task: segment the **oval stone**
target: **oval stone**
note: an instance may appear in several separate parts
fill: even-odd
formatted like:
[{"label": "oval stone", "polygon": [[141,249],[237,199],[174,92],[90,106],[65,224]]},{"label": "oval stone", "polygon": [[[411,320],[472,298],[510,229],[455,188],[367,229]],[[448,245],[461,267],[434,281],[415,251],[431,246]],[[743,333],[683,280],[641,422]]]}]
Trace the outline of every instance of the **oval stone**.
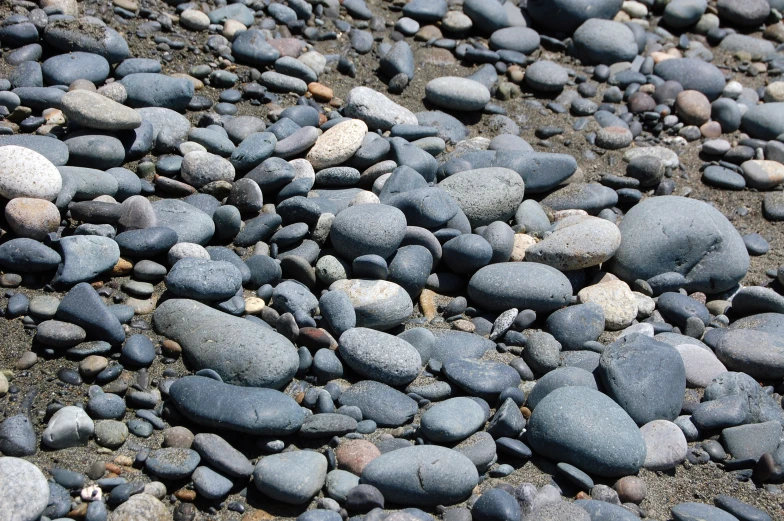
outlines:
[{"label": "oval stone", "polygon": [[565,306],[570,302],[572,295],[572,287],[568,278],[562,273],[554,268],[542,264],[513,262],[488,265],[482,268],[473,275],[468,284],[468,294],[472,301],[484,309],[495,311],[504,311],[511,308],[524,309],[531,309],[537,312],[550,312]]}]

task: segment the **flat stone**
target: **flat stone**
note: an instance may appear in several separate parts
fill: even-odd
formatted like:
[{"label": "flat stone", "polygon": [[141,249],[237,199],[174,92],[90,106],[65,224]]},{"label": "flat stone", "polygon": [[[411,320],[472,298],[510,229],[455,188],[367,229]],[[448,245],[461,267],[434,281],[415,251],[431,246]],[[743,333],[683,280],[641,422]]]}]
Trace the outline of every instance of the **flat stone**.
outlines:
[{"label": "flat stone", "polygon": [[265,495],[275,500],[294,505],[300,505],[309,502],[325,484],[327,471],[327,459],[320,453],[308,450],[297,450],[268,456],[261,459],[254,470],[254,481],[258,489]]},{"label": "flat stone", "polygon": [[418,351],[406,341],[385,333],[361,327],[346,330],[339,338],[339,352],[343,361],[362,376],[393,386],[407,384],[414,380],[419,372],[421,361]]}]

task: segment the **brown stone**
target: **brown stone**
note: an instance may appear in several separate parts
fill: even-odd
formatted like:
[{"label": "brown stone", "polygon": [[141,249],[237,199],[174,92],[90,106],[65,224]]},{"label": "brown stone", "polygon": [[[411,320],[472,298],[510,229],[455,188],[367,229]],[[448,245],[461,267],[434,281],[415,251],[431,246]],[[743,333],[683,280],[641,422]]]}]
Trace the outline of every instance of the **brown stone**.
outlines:
[{"label": "brown stone", "polygon": [[700,92],[695,90],[685,90],[677,95],[675,105],[675,111],[681,121],[688,125],[695,125],[699,126],[705,123],[710,119],[711,113],[711,106],[710,102],[706,96]]},{"label": "brown stone", "polygon": [[639,504],[645,499],[647,492],[647,488],[645,482],[641,479],[635,476],[625,476],[617,481],[613,487],[618,494],[620,500],[624,503],[630,503]]},{"label": "brown stone", "polygon": [[420,41],[428,41],[434,38],[439,39],[443,38],[443,35],[441,31],[437,26],[433,25],[427,25],[420,28],[418,32],[415,35],[415,40]]},{"label": "brown stone", "polygon": [[575,499],[578,500],[582,499],[585,500],[590,500],[591,498],[590,496],[583,491],[581,491],[576,494]]},{"label": "brown stone", "polygon": [[56,231],[60,223],[60,213],[56,206],[48,200],[21,197],[10,200],[5,209],[5,216],[10,228],[20,237],[42,240],[51,232]]},{"label": "brown stone", "polygon": [[451,323],[452,328],[456,330],[465,332],[469,333],[473,333],[477,327],[470,321],[465,319],[458,319]]},{"label": "brown stone", "polygon": [[340,444],[336,450],[336,456],[339,467],[352,473],[360,476],[366,465],[376,458],[381,455],[380,451],[372,442],[365,440],[349,440]]},{"label": "brown stone", "polygon": [[114,458],[114,463],[126,467],[130,467],[134,464],[134,459],[129,456],[125,455],[118,455],[118,456]]},{"label": "brown stone", "polygon": [[425,288],[421,293],[419,298],[419,302],[421,313],[429,320],[435,318],[437,312],[436,308],[435,299],[436,294],[432,291]]},{"label": "brown stone", "polygon": [[182,501],[193,502],[196,498],[197,494],[195,490],[191,490],[186,488],[182,488],[174,492],[174,496],[178,499]]},{"label": "brown stone", "polygon": [[189,449],[193,443],[194,435],[189,429],[179,426],[174,426],[163,431],[163,447],[171,447]]},{"label": "brown stone", "polygon": [[121,257],[112,269],[112,274],[118,276],[122,276],[129,275],[132,271],[133,265],[130,261],[126,259]]},{"label": "brown stone", "polygon": [[338,344],[334,337],[325,330],[321,328],[304,327],[299,329],[299,335],[297,339],[298,344],[314,350],[325,348],[333,350],[337,349]]},{"label": "brown stone", "polygon": [[454,65],[458,62],[450,50],[434,47],[432,48],[424,48],[420,49],[415,52],[415,63],[429,64],[439,66],[445,66]]},{"label": "brown stone", "polygon": [[80,503],[77,507],[70,511],[67,515],[68,517],[78,519],[84,518],[86,516],[89,505],[88,503]]},{"label": "brown stone", "polygon": [[21,370],[25,370],[30,368],[36,364],[38,360],[37,354],[31,351],[27,351],[22,354],[17,361],[15,365],[14,369],[18,371]]},{"label": "brown stone", "polygon": [[308,84],[308,90],[313,97],[317,101],[324,102],[328,102],[334,98],[334,94],[332,89],[320,83],[316,82],[312,82]]},{"label": "brown stone", "polygon": [[252,512],[248,512],[241,517],[241,521],[269,521],[275,519],[275,516],[263,510],[255,510]]},{"label": "brown stone", "polygon": [[721,127],[719,123],[715,121],[710,121],[700,126],[700,130],[703,137],[710,139],[718,138],[722,135],[722,131]]},{"label": "brown stone", "polygon": [[530,419],[531,413],[530,409],[524,406],[519,408],[523,416],[526,420]]},{"label": "brown stone", "polygon": [[163,354],[171,358],[179,357],[182,351],[182,347],[176,342],[172,340],[166,339],[161,344]]},{"label": "brown stone", "polygon": [[303,46],[303,42],[296,38],[275,38],[277,39],[268,40],[268,43],[280,52],[281,56],[288,56],[296,58],[302,53]]},{"label": "brown stone", "polygon": [[79,372],[83,378],[88,379],[94,378],[108,366],[108,359],[102,356],[96,355],[91,355],[83,359],[79,364]]},{"label": "brown stone", "polygon": [[107,471],[118,475],[122,473],[122,468],[114,463],[108,462],[105,465]]},{"label": "brown stone", "polygon": [[773,40],[780,43],[784,42],[784,23],[778,22],[779,23],[768,25],[763,34],[764,37],[768,39]]}]

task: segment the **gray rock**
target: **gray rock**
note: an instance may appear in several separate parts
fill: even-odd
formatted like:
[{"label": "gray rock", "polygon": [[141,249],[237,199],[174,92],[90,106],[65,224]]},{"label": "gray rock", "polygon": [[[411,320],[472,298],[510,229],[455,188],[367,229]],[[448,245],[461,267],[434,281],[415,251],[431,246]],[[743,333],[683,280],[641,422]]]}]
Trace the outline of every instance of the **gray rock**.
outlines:
[{"label": "gray rock", "polygon": [[627,413],[607,396],[595,390],[582,387],[562,387],[552,392],[539,402],[528,423],[528,440],[534,451],[548,458],[569,463],[581,469],[585,469],[596,475],[611,477],[617,477],[636,473],[644,462],[646,453],[645,443],[637,426]]},{"label": "gray rock", "polygon": [[690,502],[687,502],[672,506],[671,511],[674,521],[699,521],[703,520],[720,521],[737,521],[736,517],[719,508],[702,503]]},{"label": "gray rock", "polygon": [[633,60],[637,54],[637,48],[634,35],[630,28],[621,23],[597,18],[592,18],[584,22],[575,32],[573,36],[574,46],[574,54],[584,62],[610,65],[619,62]]},{"label": "gray rock", "polygon": [[[243,319],[220,312],[196,301],[173,299],[160,304],[153,315],[153,324],[157,332],[180,343],[185,357],[195,369],[214,369],[226,383],[254,387],[280,388],[288,383],[297,371],[299,360],[293,345],[281,335]],[[216,343],[222,346],[220,350],[213,349]]]},{"label": "gray rock", "polygon": [[240,452],[220,436],[210,433],[199,433],[194,438],[192,448],[199,453],[203,461],[224,474],[235,477],[246,478],[252,474],[254,468],[250,461]]},{"label": "gray rock", "polygon": [[267,456],[261,459],[254,470],[254,482],[259,490],[265,495],[275,500],[288,504],[299,505],[307,503],[314,497],[325,484],[327,471],[327,459],[320,453],[308,450],[296,450],[289,452]]},{"label": "gray rock", "polygon": [[242,287],[242,276],[239,270],[233,264],[223,261],[214,261],[200,258],[186,257],[177,261],[166,276],[165,281],[167,289],[174,295],[178,297],[210,301],[225,300],[236,294]]},{"label": "gray rock", "polygon": [[446,76],[433,79],[427,83],[425,90],[426,99],[435,105],[453,110],[464,111],[474,111],[481,110],[490,100],[490,92],[485,86],[478,82],[467,78]]},{"label": "gray rock", "polygon": [[406,341],[385,333],[360,327],[347,330],[339,338],[339,352],[344,362],[362,376],[390,385],[396,386],[408,384],[415,379],[419,372],[421,361],[418,351]]},{"label": "gray rock", "polygon": [[680,59],[665,60],[658,63],[654,69],[654,74],[667,81],[671,80],[680,83],[685,90],[696,90],[706,95],[710,101],[719,97],[724,89],[725,83],[724,75],[716,66],[702,60],[694,58],[678,58]]},{"label": "gray rock", "polygon": [[200,457],[197,452],[186,448],[167,447],[151,452],[145,462],[145,470],[165,480],[176,480],[183,479],[190,476],[196,468],[200,461]]},{"label": "gray rock", "polygon": [[722,336],[715,348],[716,356],[729,370],[743,372],[755,378],[764,379],[777,379],[784,376],[784,340],[780,335],[762,331],[737,329],[728,331]]},{"label": "gray rock", "polygon": [[17,457],[34,455],[37,450],[37,438],[31,421],[25,414],[18,414],[7,418],[0,424],[0,451],[6,456],[12,456]]},{"label": "gray rock", "polygon": [[83,236],[75,235],[70,237],[65,237],[60,240],[60,244],[63,254],[63,268],[58,273],[57,281],[65,285],[70,285],[82,282],[91,281],[100,274],[110,270],[120,259],[120,249],[117,243],[109,238],[97,236]]},{"label": "gray rock", "polygon": [[136,73],[124,77],[120,82],[125,88],[127,92],[127,105],[134,108],[147,107],[159,107],[179,111],[185,110],[194,94],[194,87],[191,81],[181,78],[175,78],[161,74],[149,73]]},{"label": "gray rock", "polygon": [[444,363],[443,371],[448,380],[464,390],[467,394],[488,400],[495,400],[505,390],[511,387],[517,387],[521,380],[518,372],[508,365],[497,362],[462,359],[456,359]]},{"label": "gray rock", "polygon": [[463,455],[453,450],[439,446],[432,445],[402,448],[375,458],[365,468],[361,477],[361,483],[375,486],[383,495],[385,500],[399,504],[418,506],[451,505],[467,499],[478,482],[478,473],[473,463]]},{"label": "gray rock", "polygon": [[443,401],[426,410],[422,416],[420,428],[424,437],[433,442],[440,443],[460,442],[481,428],[485,422],[485,413],[481,406],[469,398],[459,397]]},{"label": "gray rock", "polygon": [[350,207],[337,213],[330,230],[330,237],[333,245],[340,255],[347,260],[352,260],[362,255],[374,254],[386,258],[391,256],[403,240],[406,230],[406,219],[404,213],[391,206],[379,204],[365,204]]},{"label": "gray rock", "polygon": [[373,420],[381,427],[397,427],[410,421],[418,411],[417,403],[412,399],[399,391],[385,384],[370,380],[366,380],[355,384],[341,394],[338,400],[341,406],[356,406],[361,410],[363,418]]},{"label": "gray rock", "polygon": [[470,280],[468,286],[468,296],[479,306],[490,311],[503,311],[511,308],[524,309],[531,309],[537,312],[546,312],[553,311],[568,304],[572,295],[571,283],[561,272],[548,266],[532,263],[503,263],[486,266],[475,273]]},{"label": "gray rock", "polygon": [[191,477],[195,489],[200,496],[210,500],[215,500],[220,499],[228,495],[233,486],[232,481],[214,471],[208,467],[200,466],[193,473]]},{"label": "gray rock", "polygon": [[97,54],[104,57],[112,64],[122,61],[129,55],[129,47],[122,35],[96,18],[89,17],[75,18],[66,17],[47,24],[43,37],[46,43],[64,52],[87,52]]},{"label": "gray rock", "polygon": [[276,390],[251,387],[239,387],[223,383],[213,379],[200,376],[187,376],[175,382],[170,389],[170,395],[176,407],[186,418],[200,425],[253,435],[274,436],[292,434],[300,428],[304,420],[304,413],[301,407],[290,397]]},{"label": "gray rock", "polygon": [[413,303],[408,293],[401,287],[393,282],[377,280],[344,279],[333,282],[329,287],[329,291],[341,291],[347,295],[354,309],[357,327],[371,328],[383,331],[401,324],[407,320],[413,310]]},{"label": "gray rock", "polygon": [[382,94],[368,87],[354,87],[349,93],[345,101],[344,116],[360,119],[366,123],[370,129],[390,130],[395,124],[417,124],[417,119],[412,112],[394,102]]},{"label": "gray rock", "polygon": [[533,389],[526,400],[526,404],[531,410],[535,409],[540,401],[553,391],[562,387],[573,386],[580,386],[592,389],[597,390],[597,385],[593,374],[583,369],[575,367],[562,367],[554,370],[541,377],[536,383]]},{"label": "gray rock", "polygon": [[529,15],[538,23],[551,30],[570,33],[590,18],[611,19],[617,14],[622,5],[622,0],[530,0],[527,10]]},{"label": "gray rock", "polygon": [[538,60],[527,68],[524,80],[528,86],[537,91],[546,92],[552,92],[556,93],[561,91],[568,81],[568,73],[566,69],[555,62],[544,60]]},{"label": "gray rock", "polygon": [[743,114],[741,122],[741,128],[751,136],[755,138],[769,140],[775,139],[779,135],[784,132],[784,125],[781,118],[784,114],[784,102],[775,102],[756,105],[751,107]]},{"label": "gray rock", "polygon": [[749,265],[748,254],[740,234],[720,212],[703,202],[676,196],[664,196],[648,199],[633,207],[627,214],[619,227],[622,237],[621,244],[611,262],[610,270],[619,277],[630,282],[639,279],[647,280],[662,273],[675,272],[686,278],[686,290],[713,293],[728,290],[744,277]]},{"label": "gray rock", "polygon": [[49,485],[41,471],[33,464],[21,459],[7,456],[0,459],[0,473],[4,479],[4,484],[0,491],[0,503],[3,509],[4,517],[10,521],[36,521],[43,513],[49,501],[50,490]]},{"label": "gray rock", "polygon": [[181,200],[171,199],[162,199],[152,203],[158,226],[172,229],[176,232],[179,242],[186,242],[204,245],[209,241],[215,231],[215,225],[210,216],[195,207]]},{"label": "gray rock", "polygon": [[77,446],[83,446],[87,444],[89,437],[91,437],[94,431],[94,423],[84,411],[83,409],[73,406],[67,406],[58,410],[51,418],[47,426],[42,435],[42,443],[51,448],[56,449],[62,449]]},{"label": "gray rock", "polygon": [[463,211],[473,227],[487,225],[494,221],[509,221],[522,201],[525,186],[521,177],[515,171],[505,168],[491,167],[464,171],[451,176],[441,182],[438,186],[452,196]]}]

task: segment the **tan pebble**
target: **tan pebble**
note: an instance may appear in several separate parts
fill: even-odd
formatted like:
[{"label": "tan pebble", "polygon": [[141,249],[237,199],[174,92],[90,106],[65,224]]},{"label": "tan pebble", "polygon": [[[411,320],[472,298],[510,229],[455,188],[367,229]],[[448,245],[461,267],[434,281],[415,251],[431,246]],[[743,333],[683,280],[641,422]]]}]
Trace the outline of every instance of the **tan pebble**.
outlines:
[{"label": "tan pebble", "polygon": [[583,491],[579,491],[575,496],[575,499],[581,500],[580,499],[586,500],[590,500],[591,498],[588,494]]},{"label": "tan pebble", "polygon": [[473,333],[476,327],[473,323],[468,320],[463,319],[459,319],[451,323],[452,328],[456,330],[465,332],[469,333]]},{"label": "tan pebble", "polygon": [[14,367],[15,370],[25,370],[30,368],[36,364],[38,360],[37,354],[31,351],[26,351],[28,352],[23,353],[17,361]]},{"label": "tan pebble", "polygon": [[320,83],[316,82],[312,82],[308,84],[308,90],[313,97],[317,101],[324,102],[328,102],[334,98],[334,94],[332,89]]},{"label": "tan pebble", "polygon": [[112,275],[122,276],[127,275],[131,273],[133,268],[133,264],[128,260],[121,257],[112,269]]},{"label": "tan pebble", "polygon": [[522,262],[524,259],[526,250],[535,245],[537,241],[532,236],[525,234],[516,234],[514,237],[514,244],[512,254],[509,261],[516,262]]},{"label": "tan pebble", "polygon": [[157,300],[157,297],[154,296],[148,299],[138,299],[130,297],[126,300],[125,304],[130,306],[134,308],[134,313],[137,315],[148,315],[154,312]]},{"label": "tan pebble", "polygon": [[97,290],[102,288],[104,285],[103,281],[95,281],[90,284],[93,288]]},{"label": "tan pebble", "polygon": [[60,212],[54,204],[47,200],[23,197],[19,197],[11,200],[5,207],[5,216],[10,228],[20,237],[42,240],[46,237],[48,233],[56,231],[60,223]]},{"label": "tan pebble", "polygon": [[115,457],[113,461],[118,465],[125,466],[132,466],[134,462],[134,461],[130,456],[124,455],[119,455]]},{"label": "tan pebble", "polygon": [[182,353],[182,348],[179,343],[169,339],[165,339],[161,344],[162,351],[166,356],[173,357],[177,357]]},{"label": "tan pebble", "polygon": [[527,420],[530,418],[531,414],[531,410],[528,408],[524,406],[519,408],[524,418]]},{"label": "tan pebble", "polygon": [[8,380],[5,375],[6,374],[0,373],[0,397],[5,396],[8,392],[9,388],[9,384]]},{"label": "tan pebble", "polygon": [[254,510],[256,511],[246,513],[241,519],[241,521],[269,521],[275,519],[275,516],[263,510]]},{"label": "tan pebble", "polygon": [[330,106],[335,108],[339,108],[343,106],[344,102],[341,98],[335,97],[334,97],[330,100],[329,104]]},{"label": "tan pebble", "polygon": [[710,139],[714,139],[718,138],[722,135],[722,131],[721,127],[719,123],[715,121],[710,121],[700,126],[700,130],[703,137]]},{"label": "tan pebble", "polygon": [[60,109],[49,108],[43,111],[42,116],[46,119],[47,124],[56,126],[65,124],[65,117],[63,113]]},{"label": "tan pebble", "polygon": [[436,317],[437,312],[435,302],[435,298],[436,294],[432,291],[424,288],[420,295],[419,300],[420,310],[425,317],[429,320],[431,320]]},{"label": "tan pebble", "polygon": [[97,89],[94,83],[86,79],[77,79],[72,82],[69,86],[68,91],[70,92],[78,90],[84,90],[96,93]]},{"label": "tan pebble", "polygon": [[96,376],[108,366],[108,359],[99,355],[91,355],[83,359],[79,364],[79,372],[83,378],[90,379],[94,378]]},{"label": "tan pebble", "polygon": [[239,21],[231,19],[227,19],[223,24],[223,28],[222,35],[230,41],[233,41],[237,34],[247,30],[247,27]]},{"label": "tan pebble", "polygon": [[88,503],[79,503],[76,507],[67,514],[68,517],[74,519],[81,519],[86,516],[89,505]]},{"label": "tan pebble", "polygon": [[666,60],[675,58],[675,56],[662,52],[652,52],[650,55],[656,64]]},{"label": "tan pebble", "polygon": [[354,155],[361,145],[368,130],[367,124],[363,121],[356,119],[352,119],[336,125],[319,136],[313,147],[307,155],[307,159],[312,165],[314,169],[318,170],[343,163]]},{"label": "tan pebble", "polygon": [[674,109],[680,120],[689,125],[701,125],[705,123],[710,119],[711,113],[711,104],[707,97],[699,91],[693,90],[684,90],[677,95]]},{"label": "tan pebble", "polygon": [[256,297],[249,297],[245,299],[245,309],[246,313],[251,314],[255,314],[260,313],[265,306],[263,299]]},{"label": "tan pebble", "polygon": [[110,472],[118,475],[122,473],[122,468],[116,464],[107,461],[106,465],[106,469]]},{"label": "tan pebble", "polygon": [[428,41],[433,38],[440,39],[444,36],[441,31],[436,25],[427,25],[420,28],[415,35],[415,40],[420,41]]},{"label": "tan pebble", "polygon": [[138,10],[138,5],[131,0],[113,0],[114,5],[130,11],[134,12]]},{"label": "tan pebble", "polygon": [[184,73],[174,73],[169,75],[174,78],[186,79],[193,83],[195,90],[201,90],[204,86],[203,82],[196,78]]},{"label": "tan pebble", "polygon": [[80,491],[80,496],[82,500],[87,501],[99,501],[102,496],[102,489],[97,485],[93,484],[88,486],[84,488]]},{"label": "tan pebble", "polygon": [[613,331],[623,329],[629,326],[637,316],[638,310],[636,300],[629,286],[624,281],[612,280],[584,288],[578,292],[578,299],[580,303],[595,302],[603,308],[605,315],[605,329]]},{"label": "tan pebble", "polygon": [[641,503],[645,498],[647,494],[647,486],[643,480],[635,476],[627,476],[618,480],[613,486],[614,490],[617,492],[620,500],[625,503],[627,502],[637,504]]}]

